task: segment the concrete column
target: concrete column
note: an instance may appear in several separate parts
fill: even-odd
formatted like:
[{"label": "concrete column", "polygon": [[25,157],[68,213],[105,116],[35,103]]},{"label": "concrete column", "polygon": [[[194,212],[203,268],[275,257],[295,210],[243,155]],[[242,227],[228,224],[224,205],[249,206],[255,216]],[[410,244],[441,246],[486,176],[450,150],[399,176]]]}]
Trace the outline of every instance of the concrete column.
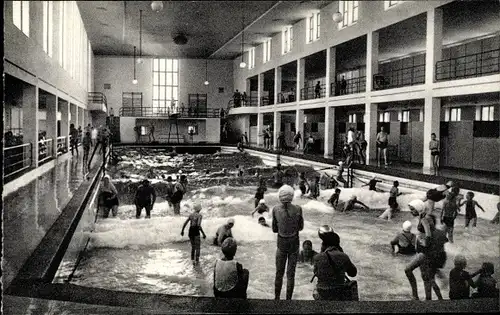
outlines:
[{"label": "concrete column", "polygon": [[257,116],[257,146],[259,147],[263,145],[263,137],[262,135],[264,131],[263,116],[263,114],[259,113]]},{"label": "concrete column", "polygon": [[273,146],[276,151],[278,143],[277,138],[278,137],[281,127],[281,112],[276,111],[274,114],[273,127]]},{"label": "concrete column", "polygon": [[47,136],[46,134],[46,139],[52,139],[53,143],[52,148],[52,152],[50,152],[53,156],[57,156],[57,114],[58,110],[57,97],[53,95],[47,95],[46,100],[46,130]]},{"label": "concrete column", "polygon": [[367,55],[366,53],[367,58],[366,67],[366,92],[369,92],[373,90],[373,76],[378,73],[379,46],[379,33],[375,31],[376,32],[369,32],[367,35]]},{"label": "concrete column", "polygon": [[70,126],[72,123],[75,127],[76,128],[78,127],[77,124],[78,123],[77,118],[77,106],[75,104],[69,103],[70,115]]},{"label": "concrete column", "polygon": [[82,131],[83,130],[85,126],[84,125],[84,109],[80,107],[76,107],[78,108],[78,124],[77,128],[80,127],[82,127]]},{"label": "concrete column", "polygon": [[38,106],[39,98],[38,89],[36,86],[25,84],[23,87],[22,99],[23,121],[23,143],[31,143],[32,147],[32,166],[37,168],[38,164],[38,135],[39,129]]},{"label": "concrete column", "polygon": [[30,15],[29,32],[29,37],[34,40],[43,48],[43,6],[41,1],[29,1],[29,11]]},{"label": "concrete column", "polygon": [[58,105],[60,109],[61,115],[61,132],[60,136],[62,137],[62,136],[66,137],[66,147],[69,148],[69,135],[70,115],[70,103],[64,100],[60,99],[58,100],[59,104]]},{"label": "concrete column", "polygon": [[423,168],[425,172],[430,172],[432,165],[431,155],[428,147],[432,132],[436,134],[437,139],[440,139],[440,125],[441,99],[429,96],[425,97],[424,112],[424,128],[423,145]]},{"label": "concrete column", "polygon": [[258,92],[257,90],[258,98],[258,106],[262,106],[263,89],[264,87],[264,74],[258,74]]},{"label": "concrete column", "polygon": [[328,105],[325,109],[325,135],[324,139],[325,143],[324,144],[324,158],[333,157],[334,152],[335,130],[335,107],[328,107]]},{"label": "concrete column", "polygon": [[276,69],[275,67],[275,72],[274,91],[274,103],[277,104],[279,103],[278,98],[278,94],[281,93],[282,79],[282,69],[281,67],[277,67]]},{"label": "concrete column", "polygon": [[427,17],[426,21],[427,26],[426,35],[426,56],[425,77],[425,81],[426,85],[430,90],[432,84],[435,80],[435,66],[436,62],[441,60],[442,56],[443,27],[443,12],[441,8],[437,8],[431,10],[427,12]]},{"label": "concrete column", "polygon": [[365,139],[368,145],[366,155],[367,164],[371,160],[376,160],[376,136],[378,131],[377,126],[378,105],[376,103],[367,102],[365,105],[365,114],[364,118],[365,126]]},{"label": "concrete column", "polygon": [[336,49],[337,48],[334,47],[327,49],[326,64],[326,97],[329,97],[334,96],[334,90],[332,93],[331,88],[331,84],[336,82]]},{"label": "concrete column", "polygon": [[301,149],[303,145],[303,141],[306,135],[304,133],[304,110],[298,109],[296,111],[296,118],[295,123],[296,127],[296,131],[301,133],[302,137],[302,138]]},{"label": "concrete column", "polygon": [[305,78],[305,59],[301,58],[302,59],[297,60],[297,82],[296,95],[297,101],[301,101],[301,90],[304,86]]}]

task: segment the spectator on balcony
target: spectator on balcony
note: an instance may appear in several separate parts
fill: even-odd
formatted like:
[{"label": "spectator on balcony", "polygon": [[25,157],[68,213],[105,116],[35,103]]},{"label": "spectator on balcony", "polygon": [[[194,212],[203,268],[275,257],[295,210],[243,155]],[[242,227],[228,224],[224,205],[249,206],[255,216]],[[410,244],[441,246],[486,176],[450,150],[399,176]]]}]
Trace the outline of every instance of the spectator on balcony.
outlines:
[{"label": "spectator on balcony", "polygon": [[347,81],[345,80],[345,76],[342,76],[342,78],[340,82],[340,94],[343,95],[347,94]]},{"label": "spectator on balcony", "polygon": [[247,132],[244,132],[243,138],[244,140],[244,142],[247,146],[249,143]]},{"label": "spectator on balcony", "polygon": [[154,132],[155,130],[154,124],[151,123],[148,136],[149,137],[149,141],[151,142],[155,142],[156,141],[154,136]]},{"label": "spectator on balcony", "polygon": [[223,119],[225,115],[225,112],[223,108],[221,108],[220,111],[220,118]]},{"label": "spectator on balcony", "polygon": [[305,143],[304,153],[310,153],[313,149],[314,143],[314,139],[312,135],[313,134],[310,134],[308,139],[307,140],[306,145]]},{"label": "spectator on balcony", "polygon": [[265,149],[270,149],[270,132],[269,128],[265,130],[263,135],[264,141],[264,145]]},{"label": "spectator on balcony", "polygon": [[296,98],[295,93],[295,91],[293,87],[292,86],[290,93],[288,97],[288,102],[294,102]]},{"label": "spectator on balcony", "polygon": [[240,92],[237,89],[234,93],[233,98],[234,103],[234,107],[240,107],[241,105],[241,100],[242,96]]},{"label": "spectator on balcony", "polygon": [[247,104],[247,95],[245,90],[242,95],[242,98],[243,106],[246,106]]},{"label": "spectator on balcony", "polygon": [[431,140],[429,143],[429,149],[431,153],[431,156],[433,164],[434,175],[437,175],[438,170],[439,166],[439,156],[440,152],[439,151],[440,149],[439,140],[436,139],[436,134],[432,132],[431,136]]},{"label": "spectator on balcony", "polygon": [[315,87],[315,97],[313,98],[321,98],[321,88],[320,81],[317,81],[317,83]]},{"label": "spectator on balcony", "polygon": [[382,152],[385,164],[386,167],[388,165],[387,158],[388,137],[388,135],[383,126],[381,126],[380,131],[377,135],[376,139],[377,145],[377,160],[379,167],[380,165],[381,160],[380,156]]},{"label": "spectator on balcony", "polygon": [[7,131],[5,134],[4,138],[5,140],[5,147],[11,147],[16,145],[16,142],[15,137],[14,137],[12,132],[11,131]]},{"label": "spectator on balcony", "polygon": [[45,142],[46,140],[45,134],[46,135],[45,131],[43,131],[39,133],[39,156],[41,160],[47,156],[47,147]]},{"label": "spectator on balcony", "polygon": [[295,144],[296,150],[299,150],[300,148],[300,142],[302,141],[302,137],[300,131],[298,131],[294,137],[294,140],[293,140]]}]

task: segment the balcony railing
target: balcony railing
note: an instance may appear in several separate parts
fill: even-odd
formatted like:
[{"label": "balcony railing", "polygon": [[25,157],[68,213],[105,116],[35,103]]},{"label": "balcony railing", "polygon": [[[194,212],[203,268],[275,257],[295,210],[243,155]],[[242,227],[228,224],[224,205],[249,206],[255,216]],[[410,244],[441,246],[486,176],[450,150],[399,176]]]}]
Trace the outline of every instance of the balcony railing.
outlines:
[{"label": "balcony railing", "polygon": [[477,77],[496,73],[500,73],[500,49],[496,49],[488,51],[439,61],[436,64],[436,81],[441,81]]},{"label": "balcony railing", "polygon": [[38,148],[39,152],[38,153],[38,162],[41,163],[45,162],[53,157],[53,139],[46,139],[44,140],[40,140],[38,143]]},{"label": "balcony railing", "polygon": [[294,102],[296,101],[296,97],[295,92],[282,92],[278,93],[278,103],[282,104],[283,103],[287,103]]},{"label": "balcony railing", "polygon": [[269,96],[264,96],[262,97],[261,98],[261,106],[265,106],[272,105],[273,103]]},{"label": "balcony railing", "polygon": [[29,169],[32,165],[32,143],[25,143],[27,144],[15,145],[17,146],[6,147],[3,149],[4,155],[4,177],[6,178],[11,176],[24,170]]},{"label": "balcony railing", "polygon": [[67,141],[66,142],[67,137],[63,136],[59,137],[57,137],[57,155],[60,155],[64,153],[68,152]]},{"label": "balcony railing", "polygon": [[321,84],[320,87],[319,93],[316,93],[316,86],[307,87],[301,89],[301,100],[308,100],[317,98],[321,98],[325,97],[326,93],[326,91],[325,84]]},{"label": "balcony railing", "polygon": [[366,77],[365,76],[361,77],[345,80],[345,84],[342,84],[342,80],[331,84],[331,88],[330,93],[335,96],[351,94],[361,93],[366,91]]},{"label": "balcony railing", "polygon": [[107,100],[105,94],[101,92],[88,92],[88,102],[91,103],[100,103],[107,104]]},{"label": "balcony railing", "polygon": [[425,83],[425,64],[401,69],[389,71],[381,73],[375,74],[373,77],[373,90],[381,90],[400,87],[416,85]]},{"label": "balcony railing", "polygon": [[162,107],[155,108],[149,107],[121,107],[120,110],[119,115],[123,117],[170,117],[174,116],[180,118],[220,118],[220,108],[212,108],[202,109],[192,108],[178,107],[180,108]]},{"label": "balcony railing", "polygon": [[247,107],[258,106],[258,97],[248,97],[248,98],[239,102],[239,106],[235,106],[234,99],[231,99],[228,103],[228,108]]}]

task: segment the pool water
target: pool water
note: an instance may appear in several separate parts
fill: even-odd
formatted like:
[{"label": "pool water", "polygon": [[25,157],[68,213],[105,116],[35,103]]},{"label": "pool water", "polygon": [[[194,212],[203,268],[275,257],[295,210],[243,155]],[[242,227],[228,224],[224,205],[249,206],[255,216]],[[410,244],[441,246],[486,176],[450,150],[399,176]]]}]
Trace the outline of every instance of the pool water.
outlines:
[{"label": "pool water", "polygon": [[[100,219],[91,238],[90,246],[71,281],[79,285],[126,291],[202,296],[213,296],[213,263],[223,255],[219,248],[211,245],[217,229],[231,217],[235,219],[233,235],[238,242],[238,248],[235,259],[251,272],[247,294],[249,298],[274,299],[276,235],[271,229],[258,225],[257,218],[250,215],[253,210],[255,186],[232,186],[220,185],[192,190],[181,204],[181,216],[174,216],[167,203],[160,198],[154,206],[151,219],[135,219],[135,207],[131,205],[120,205],[118,218]],[[412,257],[392,256],[389,242],[400,229],[404,220],[412,220],[415,234],[416,220],[405,210],[390,222],[378,219],[380,211],[341,213],[335,212],[326,202],[334,190],[322,191],[319,200],[312,200],[300,197],[297,190],[294,203],[303,207],[305,226],[300,235],[301,242],[307,239],[312,240],[314,250],[319,251],[321,242],[317,235],[317,228],[323,224],[330,224],[341,237],[341,245],[358,269],[358,281],[360,300],[407,300],[411,298],[411,291],[403,269]],[[492,261],[498,271],[498,227],[483,220],[478,220],[478,227],[469,231],[463,229],[463,215],[456,220],[455,244],[446,244],[448,260],[443,270],[447,276],[453,265],[454,256],[460,252],[468,258],[468,270],[476,271],[484,261]],[[202,241],[200,266],[193,266],[190,259],[190,245],[186,228],[184,238],[180,234],[182,226],[194,202],[201,202],[203,219],[202,226],[208,238]],[[298,264],[295,280],[294,299],[311,300],[315,283],[310,283],[313,273],[312,265]],[[340,200],[344,201],[354,194],[371,208],[385,208],[389,194],[370,191],[365,188],[342,189]],[[413,199],[424,196],[422,192],[401,189],[407,193],[397,198],[400,205],[405,205]],[[278,203],[277,190],[269,189],[265,197],[266,201],[271,208]],[[438,279],[444,298],[449,297],[447,284]],[[420,296],[424,297],[423,286],[418,269],[415,273],[418,280]],[[284,300],[286,288],[286,275],[281,293]],[[269,226],[272,220],[266,216]]]}]

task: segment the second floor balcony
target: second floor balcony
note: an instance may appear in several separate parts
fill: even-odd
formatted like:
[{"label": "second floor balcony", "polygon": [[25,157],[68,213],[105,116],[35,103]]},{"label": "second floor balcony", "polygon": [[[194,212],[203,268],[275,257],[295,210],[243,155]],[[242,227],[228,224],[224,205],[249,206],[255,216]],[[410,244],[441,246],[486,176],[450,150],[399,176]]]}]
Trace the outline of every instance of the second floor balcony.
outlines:
[{"label": "second floor balcony", "polygon": [[407,86],[411,86],[425,83],[425,63],[420,65],[416,65],[409,67],[378,73],[373,76],[373,90],[382,90],[401,87]]},{"label": "second floor balcony", "polygon": [[483,76],[498,73],[500,73],[500,49],[495,49],[493,50],[487,51],[439,61],[436,64],[435,74],[436,76],[436,81],[443,81],[460,79]]},{"label": "second floor balcony", "polygon": [[121,107],[119,114],[122,117],[139,117],[174,118],[220,118],[221,114],[221,108],[208,108],[186,107]]},{"label": "second floor balcony", "polygon": [[351,94],[361,93],[366,91],[366,77],[365,76],[361,77],[353,78],[346,80],[342,80],[332,83],[330,87],[330,95],[335,96]]},{"label": "second floor balcony", "polygon": [[313,86],[302,88],[300,92],[301,92],[300,100],[308,100],[320,98],[324,98],[326,94],[326,88],[325,84],[321,84],[318,86]]}]

